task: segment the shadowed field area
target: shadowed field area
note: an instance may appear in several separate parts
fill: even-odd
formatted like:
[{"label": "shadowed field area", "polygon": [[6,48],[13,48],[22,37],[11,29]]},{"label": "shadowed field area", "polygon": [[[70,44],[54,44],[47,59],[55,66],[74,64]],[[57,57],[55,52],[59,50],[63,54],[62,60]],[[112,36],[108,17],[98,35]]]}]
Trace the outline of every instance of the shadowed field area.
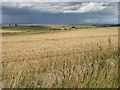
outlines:
[{"label": "shadowed field area", "polygon": [[43,33],[45,34],[39,33],[24,33],[12,35],[3,35],[3,53],[2,55],[3,59],[2,64],[3,62],[3,76],[4,84],[6,88],[37,88],[41,87],[48,88],[66,88],[64,87],[77,88],[99,88],[97,87],[106,88],[113,88],[118,87],[118,59],[119,61],[118,54],[118,28],[116,27],[106,27],[102,28],[90,28],[73,30],[65,31],[60,31],[49,33]]}]

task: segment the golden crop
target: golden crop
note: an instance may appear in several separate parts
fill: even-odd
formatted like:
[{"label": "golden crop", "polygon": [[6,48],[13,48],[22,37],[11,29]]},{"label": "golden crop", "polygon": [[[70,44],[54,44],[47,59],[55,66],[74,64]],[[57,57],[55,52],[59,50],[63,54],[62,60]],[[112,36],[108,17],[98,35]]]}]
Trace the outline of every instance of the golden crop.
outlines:
[{"label": "golden crop", "polygon": [[109,87],[107,88],[115,87],[113,88],[118,87],[118,76],[117,72],[118,66],[117,68],[118,62],[118,50],[117,52],[118,44],[118,31],[116,27],[112,27],[107,28],[97,28],[85,29],[70,31],[57,32],[53,33],[33,34],[31,33],[27,34],[23,34],[11,35],[3,36],[3,49],[2,53],[3,62],[2,60],[3,68],[3,74],[4,86],[7,88],[37,88],[42,87],[47,88],[70,87],[88,88]]}]

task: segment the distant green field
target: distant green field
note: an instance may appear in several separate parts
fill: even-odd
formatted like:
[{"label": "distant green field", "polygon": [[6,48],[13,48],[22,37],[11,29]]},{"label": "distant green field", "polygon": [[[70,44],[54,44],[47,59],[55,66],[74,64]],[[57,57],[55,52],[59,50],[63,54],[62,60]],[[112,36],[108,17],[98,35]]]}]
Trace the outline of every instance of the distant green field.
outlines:
[{"label": "distant green field", "polygon": [[33,31],[31,32],[42,31],[40,32],[46,31],[50,31],[50,28],[48,27],[26,27],[28,26],[24,27],[20,26],[22,27],[2,27],[2,30],[9,30],[16,31],[17,30],[18,31],[29,32]]},{"label": "distant green field", "polygon": [[15,31],[29,32],[45,32],[56,31],[60,31],[63,30],[61,31],[66,30],[76,30],[80,29],[93,28],[99,28],[104,26],[99,26],[95,25],[97,26],[91,25],[77,25],[71,24],[73,25],[48,25],[34,26],[4,26],[3,25],[2,30]]},{"label": "distant green field", "polygon": [[28,25],[24,26],[26,25],[22,26],[3,26],[2,29],[5,30],[14,30],[27,31],[32,31],[30,30],[35,31],[43,31],[44,29],[44,31],[48,30],[46,31],[51,30],[60,30],[60,28],[65,28],[78,27],[75,29],[86,28],[91,28],[96,26],[90,25],[81,25],[77,24],[79,25],[75,24],[71,24],[67,25],[68,24],[64,25],[43,25],[37,26],[31,25],[33,26],[26,26]]}]

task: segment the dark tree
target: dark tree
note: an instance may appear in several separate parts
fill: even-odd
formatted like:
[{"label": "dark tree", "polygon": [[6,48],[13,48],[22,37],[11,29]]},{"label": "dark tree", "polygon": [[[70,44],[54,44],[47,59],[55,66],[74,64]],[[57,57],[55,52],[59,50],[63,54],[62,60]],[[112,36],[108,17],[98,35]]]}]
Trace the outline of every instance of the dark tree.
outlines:
[{"label": "dark tree", "polygon": [[16,23],[15,26],[18,26]]}]

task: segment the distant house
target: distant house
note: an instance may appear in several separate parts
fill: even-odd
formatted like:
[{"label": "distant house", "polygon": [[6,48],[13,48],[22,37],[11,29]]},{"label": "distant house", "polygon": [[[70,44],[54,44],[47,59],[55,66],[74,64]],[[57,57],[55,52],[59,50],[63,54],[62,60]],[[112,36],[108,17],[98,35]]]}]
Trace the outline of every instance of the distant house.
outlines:
[{"label": "distant house", "polygon": [[58,29],[63,30],[74,30],[79,28],[75,26],[74,26],[64,26]]}]

